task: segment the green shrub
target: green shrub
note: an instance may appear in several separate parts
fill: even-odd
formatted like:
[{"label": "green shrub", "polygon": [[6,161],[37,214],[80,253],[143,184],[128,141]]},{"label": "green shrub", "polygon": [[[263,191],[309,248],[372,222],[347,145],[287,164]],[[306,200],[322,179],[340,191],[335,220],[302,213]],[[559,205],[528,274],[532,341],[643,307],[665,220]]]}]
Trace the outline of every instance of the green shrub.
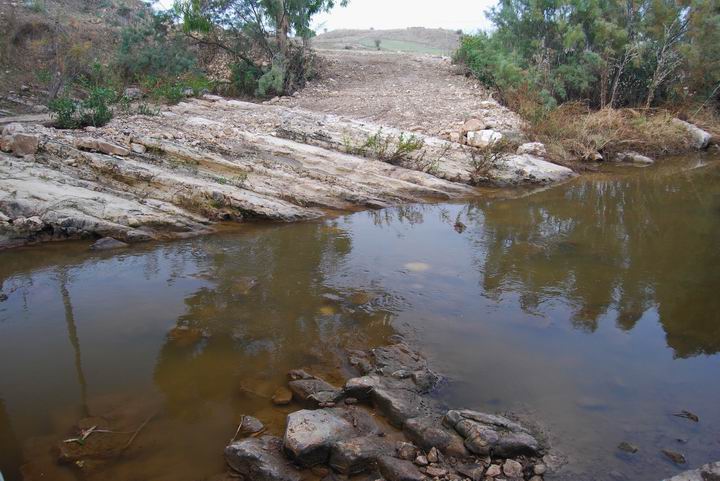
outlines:
[{"label": "green shrub", "polygon": [[285,90],[285,68],[282,62],[274,62],[270,70],[264,73],[258,80],[256,94],[258,96],[265,97],[269,96],[282,95]]},{"label": "green shrub", "polygon": [[110,105],[117,100],[117,95],[115,91],[110,88],[102,87],[95,87],[90,90],[88,97],[81,102],[81,110],[80,121],[83,126],[90,126],[99,127],[108,123],[113,118],[113,112]]},{"label": "green shrub", "polygon": [[52,113],[56,127],[64,129],[73,129],[88,126],[100,127],[108,123],[113,118],[113,111],[111,106],[117,99],[117,95],[114,90],[104,87],[94,87],[89,92],[87,98],[81,101],[76,101],[68,95],[59,96],[50,102],[49,107]]},{"label": "green shrub", "polygon": [[53,116],[55,125],[59,128],[64,129],[73,129],[79,127],[79,120],[77,116],[78,106],[75,100],[67,96],[62,96],[56,98],[50,102],[49,107]]},{"label": "green shrub", "polygon": [[244,61],[231,65],[231,94],[238,95],[243,95],[254,96],[258,87],[258,80],[262,75],[262,71],[256,66]]}]

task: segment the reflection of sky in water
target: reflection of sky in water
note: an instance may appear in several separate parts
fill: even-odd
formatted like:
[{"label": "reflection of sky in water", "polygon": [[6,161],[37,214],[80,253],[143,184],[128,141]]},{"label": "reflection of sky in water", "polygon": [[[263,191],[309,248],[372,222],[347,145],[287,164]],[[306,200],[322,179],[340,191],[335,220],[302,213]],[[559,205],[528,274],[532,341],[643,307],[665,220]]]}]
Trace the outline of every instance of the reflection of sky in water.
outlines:
[{"label": "reflection of sky in water", "polygon": [[[475,203],[409,207],[357,214],[321,223],[246,226],[240,233],[159,245],[144,245],[122,254],[88,254],[84,244],[66,244],[0,254],[0,279],[9,299],[0,304],[0,463],[6,476],[17,476],[18,451],[30,437],[64,435],[84,405],[91,414],[117,396],[162,406],[166,414],[145,436],[171,443],[146,459],[112,467],[102,475],[121,481],[160,470],[182,480],[206,476],[222,468],[221,453],[229,428],[244,413],[258,415],[279,431],[285,415],[270,406],[268,400],[290,367],[311,366],[338,383],[342,376],[342,348],[378,344],[397,328],[411,335],[451,379],[441,394],[450,404],[488,410],[512,410],[535,419],[548,431],[552,444],[571,458],[568,479],[608,479],[610,470],[629,480],[658,480],[679,470],[661,459],[660,448],[684,451],[692,467],[720,457],[719,412],[720,280],[720,176],[716,167],[680,173],[669,167],[644,171],[642,180],[630,173],[577,181],[524,198],[487,200]],[[617,454],[616,445],[623,440],[640,446],[640,453],[630,458]],[[701,415],[698,425],[671,415],[684,408]],[[195,448],[192,438],[209,440],[191,461],[179,452]]]}]

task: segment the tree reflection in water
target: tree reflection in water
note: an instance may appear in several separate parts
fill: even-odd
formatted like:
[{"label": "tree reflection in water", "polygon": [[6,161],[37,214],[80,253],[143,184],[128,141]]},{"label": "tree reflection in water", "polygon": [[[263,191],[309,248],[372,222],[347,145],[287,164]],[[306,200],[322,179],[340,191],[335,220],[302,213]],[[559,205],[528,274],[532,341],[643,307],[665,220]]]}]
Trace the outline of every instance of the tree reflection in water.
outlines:
[{"label": "tree reflection in water", "polygon": [[[522,198],[501,201],[479,202],[466,207],[463,217],[474,232],[467,237],[474,243],[475,262],[481,274],[482,289],[487,296],[498,298],[504,292],[519,291],[521,308],[535,313],[542,303],[559,296],[573,306],[572,324],[579,329],[595,331],[602,316],[612,312],[619,328],[630,331],[648,310],[655,310],[667,335],[667,343],[679,357],[718,353],[720,349],[720,297],[716,294],[720,281],[720,246],[720,180],[716,169],[706,176],[696,173],[648,176],[592,178]],[[697,183],[708,183],[699,190]]]}]

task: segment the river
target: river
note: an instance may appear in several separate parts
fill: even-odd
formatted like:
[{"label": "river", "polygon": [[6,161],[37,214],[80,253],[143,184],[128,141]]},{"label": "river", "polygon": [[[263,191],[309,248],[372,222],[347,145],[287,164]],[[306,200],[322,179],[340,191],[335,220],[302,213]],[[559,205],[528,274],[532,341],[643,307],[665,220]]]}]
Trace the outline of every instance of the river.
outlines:
[{"label": "river", "polygon": [[[667,160],[652,168],[612,167],[542,191],[525,193],[490,190],[464,203],[414,205],[293,224],[246,224],[215,235],[166,243],[141,244],[122,251],[91,252],[87,242],[67,242],[0,252],[0,287],[7,298],[0,303],[0,470],[7,481],[97,479],[198,481],[223,471],[222,451],[244,413],[257,416],[278,434],[291,407],[274,407],[269,400],[289,369],[304,367],[339,385],[350,373],[342,350],[379,345],[395,332],[405,335],[447,379],[436,395],[450,406],[516,414],[542,428],[555,452],[568,460],[561,473],[545,479],[656,481],[720,457],[720,158],[700,157]],[[103,417],[128,427],[152,418],[127,455],[83,467],[57,466],[54,445],[71,436],[78,419]],[[663,448],[683,453],[688,462],[678,467],[662,455]],[[640,448],[634,455],[616,448],[623,440]],[[684,410],[697,414],[699,422],[673,415]]]}]

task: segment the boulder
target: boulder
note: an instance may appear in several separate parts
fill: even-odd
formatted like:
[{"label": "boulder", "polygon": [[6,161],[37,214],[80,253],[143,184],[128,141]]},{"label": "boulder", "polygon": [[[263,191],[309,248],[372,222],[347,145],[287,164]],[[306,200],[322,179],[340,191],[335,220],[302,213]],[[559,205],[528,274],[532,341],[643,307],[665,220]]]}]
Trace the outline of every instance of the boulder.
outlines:
[{"label": "boulder", "polygon": [[711,134],[688,122],[675,118],[671,122],[675,125],[687,131],[691,139],[691,145],[695,148],[699,150],[707,148],[712,137]]},{"label": "boulder", "polygon": [[716,462],[712,463],[706,464],[697,469],[685,471],[663,481],[715,481],[720,480],[720,462]]},{"label": "boulder", "polygon": [[22,157],[26,155],[34,155],[37,151],[39,147],[39,136],[34,134],[18,133],[12,136],[12,150],[14,154],[19,157]]},{"label": "boulder", "polygon": [[491,178],[493,183],[499,185],[518,185],[527,183],[538,184],[550,184],[564,181],[575,176],[575,173],[569,168],[552,163],[534,155],[526,154],[512,154],[503,156],[492,164],[488,166],[488,177]]},{"label": "boulder", "polygon": [[468,132],[472,132],[482,130],[486,128],[486,124],[484,121],[474,118],[473,118],[466,121],[462,126],[461,130],[463,134],[467,134]]},{"label": "boulder", "polygon": [[380,431],[368,414],[363,411],[350,408],[344,409],[337,408],[333,409],[309,410],[296,411],[288,415],[284,441],[284,450],[292,460],[302,466],[310,467],[328,462],[332,446],[337,442],[351,439],[378,432]]},{"label": "boulder", "polygon": [[351,475],[360,473],[369,469],[375,462],[378,457],[386,454],[392,451],[392,447],[389,442],[376,435],[365,436],[337,442],[332,445],[329,463],[330,467],[342,474]]},{"label": "boulder", "polygon": [[518,147],[516,153],[521,155],[524,154],[528,154],[540,157],[543,157],[547,155],[547,152],[544,144],[540,142],[531,142],[522,144]]},{"label": "boulder", "polygon": [[232,443],[225,448],[225,459],[230,467],[248,480],[259,481],[301,481],[301,476],[296,470],[282,455],[282,440],[273,436],[263,436],[259,438],[248,438],[238,442]]},{"label": "boulder", "polygon": [[118,240],[111,237],[105,237],[98,240],[89,247],[93,250],[108,250],[121,248],[125,248],[129,246],[127,243]]},{"label": "boulder", "polygon": [[503,135],[499,132],[489,129],[483,129],[485,130],[472,131],[467,133],[467,144],[474,147],[483,148],[487,147],[499,141],[503,138]]},{"label": "boulder", "polygon": [[537,455],[540,450],[540,443],[522,426],[502,416],[483,413],[467,410],[449,410],[442,422],[447,426],[452,428],[465,439],[465,447],[474,454],[481,456],[492,455],[502,457],[513,457],[521,455]]},{"label": "boulder", "polygon": [[615,156],[614,160],[618,162],[634,163],[637,164],[649,165],[654,163],[653,159],[633,151],[628,151],[619,153]]},{"label": "boulder", "polygon": [[423,481],[427,480],[426,476],[418,470],[418,469],[412,462],[398,459],[388,456],[382,456],[377,459],[378,469],[385,480],[390,481]]}]

